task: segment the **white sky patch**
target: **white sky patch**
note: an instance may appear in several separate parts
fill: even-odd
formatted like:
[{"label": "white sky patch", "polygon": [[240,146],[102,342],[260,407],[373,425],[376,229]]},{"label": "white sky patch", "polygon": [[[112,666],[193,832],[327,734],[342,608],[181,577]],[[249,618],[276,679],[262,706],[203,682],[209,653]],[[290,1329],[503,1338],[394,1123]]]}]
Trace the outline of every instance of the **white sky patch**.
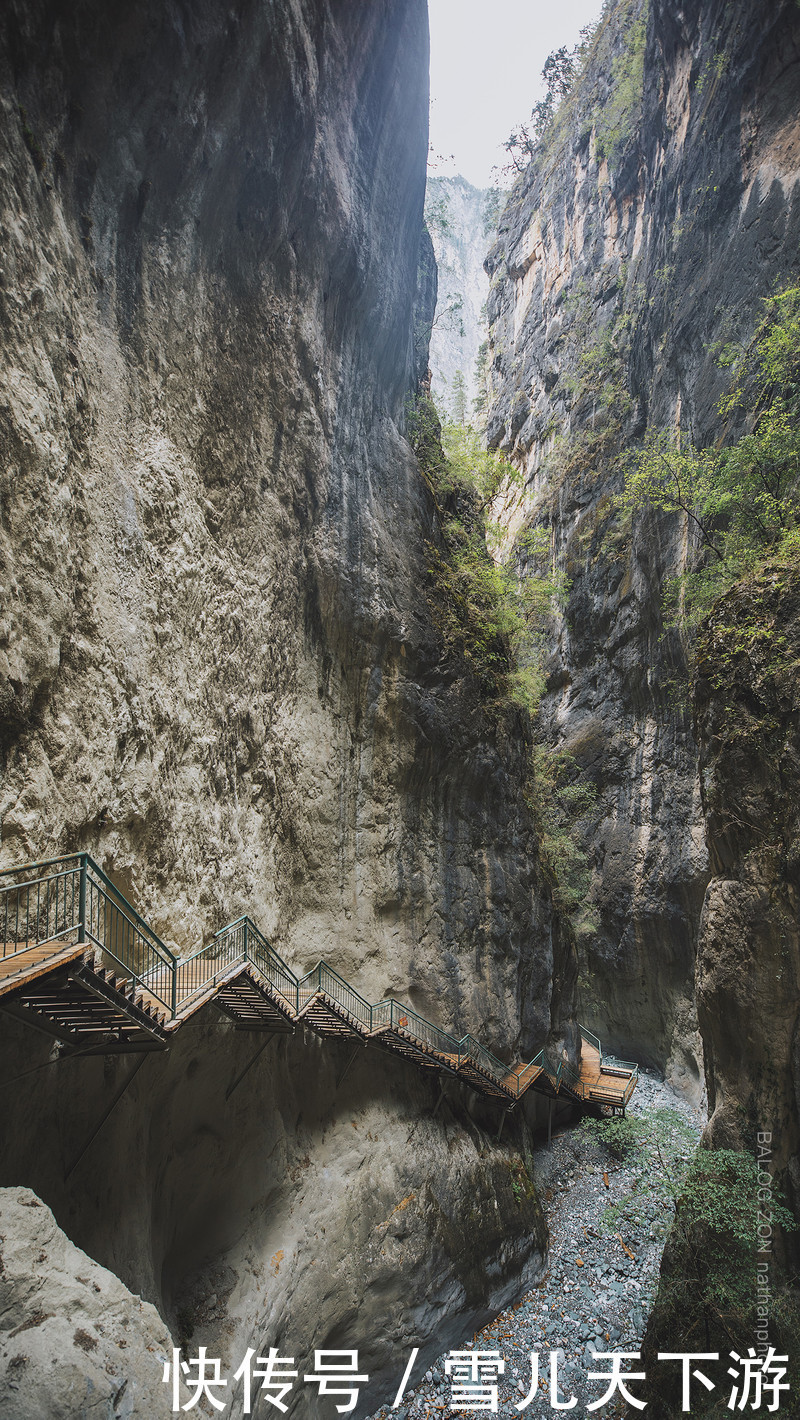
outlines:
[{"label": "white sky patch", "polygon": [[540,70],[549,54],[563,45],[573,48],[583,26],[598,19],[603,0],[429,0],[431,43],[431,172],[439,176],[459,173],[478,188],[492,185],[492,169],[508,160],[501,146],[514,127],[528,119],[533,105],[544,94]]}]

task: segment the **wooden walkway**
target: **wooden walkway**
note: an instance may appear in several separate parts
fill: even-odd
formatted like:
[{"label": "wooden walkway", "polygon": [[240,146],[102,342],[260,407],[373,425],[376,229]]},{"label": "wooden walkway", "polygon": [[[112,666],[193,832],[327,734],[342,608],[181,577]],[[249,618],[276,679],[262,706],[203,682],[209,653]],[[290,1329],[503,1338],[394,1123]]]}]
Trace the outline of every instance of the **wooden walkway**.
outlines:
[{"label": "wooden walkway", "polygon": [[604,1056],[598,1038],[582,1030],[581,1056],[576,1065],[564,1055],[554,1062],[542,1050],[534,1059],[509,1068],[470,1034],[458,1039],[393,998],[372,1005],[324,961],[299,980],[249,918],[241,918],[216,934],[211,943],[188,958],[176,958],[86,854],[52,863],[34,864],[0,874],[0,925],[7,924],[0,938],[0,1008],[86,1054],[167,1049],[174,1033],[211,1001],[241,1030],[271,1034],[306,1027],[318,1035],[345,1038],[399,1054],[423,1068],[449,1073],[509,1109],[530,1089],[591,1108],[623,1113],[639,1076],[636,1065]]}]

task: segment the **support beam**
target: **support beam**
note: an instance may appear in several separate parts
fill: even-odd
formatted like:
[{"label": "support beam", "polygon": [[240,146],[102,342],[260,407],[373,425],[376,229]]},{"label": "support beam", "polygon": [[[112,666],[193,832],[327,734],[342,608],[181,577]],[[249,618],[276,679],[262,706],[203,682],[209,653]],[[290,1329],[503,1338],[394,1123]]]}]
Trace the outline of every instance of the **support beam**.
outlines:
[{"label": "support beam", "polygon": [[48,1017],[38,1015],[35,1011],[19,1006],[13,1001],[4,1001],[1,1008],[3,1013],[19,1020],[48,1036],[65,1044],[80,1044],[81,1037],[76,1033],[68,1030],[64,1027],[54,1025]]},{"label": "support beam", "polygon": [[[351,1054],[338,1079],[337,1079],[335,1088],[338,1091],[362,1047],[360,1043],[355,1045]],[[366,1041],[363,1046],[366,1047]]]},{"label": "support beam", "polygon": [[226,1091],[225,1100],[228,1101],[238,1086],[261,1055],[273,1037],[277,1032],[270,1032],[267,1037],[251,1059],[240,1072]]},{"label": "support beam", "polygon": [[146,1058],[146,1054],[141,1054],[139,1058],[101,1117],[97,1125],[64,1173],[64,1182],[66,1183],[82,1159],[110,1116],[143,1064]]},{"label": "support beam", "polygon": [[514,1105],[506,1105],[503,1110],[500,1120],[496,1137],[496,1142],[500,1141],[502,1131],[506,1116],[510,1112]]}]

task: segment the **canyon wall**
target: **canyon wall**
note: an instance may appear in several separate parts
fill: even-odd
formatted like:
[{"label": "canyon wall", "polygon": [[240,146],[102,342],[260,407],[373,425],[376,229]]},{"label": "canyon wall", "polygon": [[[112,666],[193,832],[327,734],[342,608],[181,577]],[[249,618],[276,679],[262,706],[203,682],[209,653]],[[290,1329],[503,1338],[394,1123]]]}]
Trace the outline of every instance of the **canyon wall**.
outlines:
[{"label": "canyon wall", "polygon": [[762,298],[798,270],[800,143],[797,109],[799,12],[783,0],[669,4],[662,0],[622,0],[604,13],[581,73],[507,205],[490,258],[490,348],[493,388],[488,437],[526,473],[526,499],[514,516],[549,529],[553,560],[571,579],[567,603],[555,629],[542,720],[549,742],[566,750],[597,788],[597,810],[584,835],[594,876],[593,903],[598,928],[581,942],[581,1014],[610,1044],[662,1068],[690,1093],[701,1091],[704,1044],[714,1078],[737,1066],[707,1028],[701,1044],[692,994],[702,904],[719,859],[713,819],[705,823],[685,643],[663,608],[664,579],[685,567],[695,534],[681,518],[651,514],[626,519],[615,499],[623,487],[624,452],[649,430],[679,427],[701,445],[721,434],[716,406],[727,379],[715,356],[721,342],[750,339]]},{"label": "canyon wall", "polygon": [[438,266],[438,303],[430,337],[431,389],[439,407],[453,418],[454,380],[459,370],[463,376],[465,401],[465,423],[474,422],[473,403],[480,391],[475,369],[479,348],[486,338],[486,307],[488,283],[484,262],[492,232],[492,203],[494,195],[489,190],[477,188],[459,175],[453,176],[428,176],[425,206],[426,224],[431,234]]},{"label": "canyon wall", "polygon": [[[800,1061],[798,1057],[800,834],[796,788],[800,766],[797,669],[800,664],[800,578],[797,567],[769,566],[726,595],[715,608],[701,634],[695,699],[704,810],[707,822],[712,874],[701,917],[697,978],[698,1009],[708,1064],[710,1119],[708,1135],[719,1148],[739,1148],[762,1135],[764,1166],[778,1192],[800,1210]],[[769,1260],[798,1259],[797,1237],[775,1228]]]},{"label": "canyon wall", "polygon": [[[459,1035],[470,1028],[506,1060],[528,1055],[569,1028],[576,966],[540,882],[535,837],[520,793],[526,747],[521,720],[488,721],[470,677],[445,656],[427,604],[427,543],[439,536],[431,497],[403,434],[407,403],[425,369],[415,336],[432,318],[435,278],[422,226],[427,138],[427,20],[423,0],[388,5],[215,3],[119,6],[11,1],[0,22],[2,280],[0,386],[2,617],[0,621],[1,848],[3,865],[87,848],[171,946],[182,953],[246,910],[298,971],[325,956],[372,1001],[394,993]],[[357,1344],[379,1400],[410,1343],[440,1350],[539,1268],[544,1244],[538,1201],[517,1184],[525,1126],[490,1144],[498,1117],[456,1089],[435,1115],[435,1082],[369,1053],[343,1078],[347,1052],[307,1035],[273,1043],[239,1085],[235,1082],[257,1047],[207,1009],[164,1056],[148,1058],[84,1157],[78,1155],[132,1068],[128,1061],[63,1061],[44,1039],[4,1021],[1,1040],[3,1144],[2,1183],[35,1187],[73,1241],[160,1307],[176,1333],[236,1361],[250,1344],[307,1356],[313,1346]]]}]

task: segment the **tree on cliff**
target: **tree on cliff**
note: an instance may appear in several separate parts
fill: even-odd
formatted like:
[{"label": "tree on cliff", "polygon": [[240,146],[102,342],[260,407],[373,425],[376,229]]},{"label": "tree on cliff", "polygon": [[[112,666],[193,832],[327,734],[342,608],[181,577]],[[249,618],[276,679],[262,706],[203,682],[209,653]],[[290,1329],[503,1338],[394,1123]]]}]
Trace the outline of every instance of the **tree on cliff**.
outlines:
[{"label": "tree on cliff", "polygon": [[682,514],[694,530],[696,546],[695,565],[673,582],[673,589],[681,592],[684,616],[693,622],[705,613],[713,601],[745,573],[769,556],[794,557],[800,554],[800,285],[793,285],[765,302],[765,312],[748,347],[727,346],[717,355],[720,363],[732,369],[731,388],[718,405],[724,436],[707,448],[696,448],[679,432],[659,430],[633,458],[627,471],[622,506],[632,514],[648,506],[667,512]]},{"label": "tree on cliff", "polygon": [[541,74],[546,90],[544,98],[533,106],[529,121],[519,125],[502,145],[509,156],[510,161],[505,171],[523,172],[534,155],[538,144],[549,127],[559,106],[572,90],[598,25],[590,24],[581,29],[578,43],[571,51],[566,45],[552,52],[545,61]]},{"label": "tree on cliff", "polygon": [[452,423],[463,426],[467,424],[467,393],[464,375],[462,369],[457,369],[452,379],[451,407]]}]

